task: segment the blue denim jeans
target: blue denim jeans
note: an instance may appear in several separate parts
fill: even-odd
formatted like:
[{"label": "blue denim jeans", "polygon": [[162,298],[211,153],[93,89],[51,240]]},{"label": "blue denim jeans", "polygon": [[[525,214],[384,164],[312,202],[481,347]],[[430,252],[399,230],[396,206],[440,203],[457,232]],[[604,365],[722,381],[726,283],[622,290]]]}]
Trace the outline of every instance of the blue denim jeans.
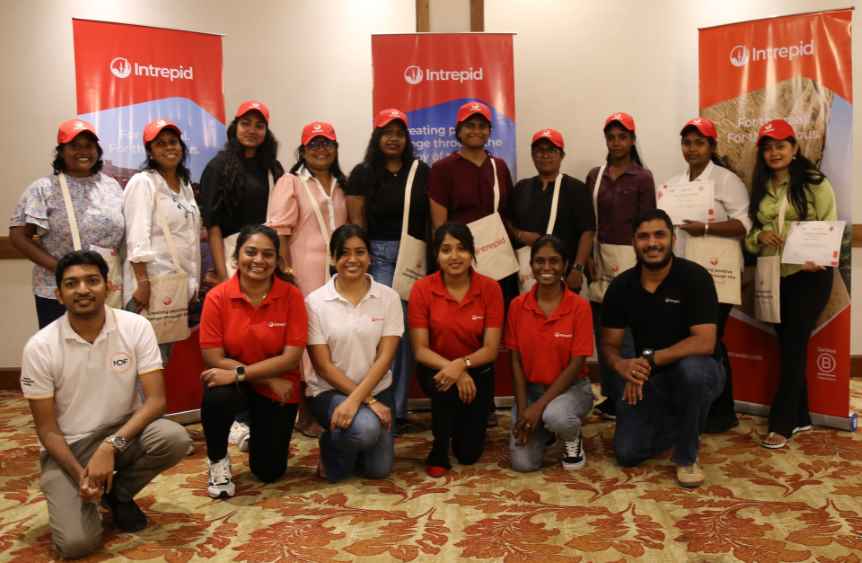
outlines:
[{"label": "blue denim jeans", "polygon": [[[548,404],[542,415],[541,424],[531,432],[525,444],[518,444],[513,435],[510,435],[510,451],[513,470],[521,472],[535,471],[541,468],[546,445],[551,433],[555,434],[563,441],[576,440],[581,433],[582,418],[588,414],[592,407],[593,401],[592,387],[588,379],[582,379],[574,382],[567,390],[556,397]],[[548,386],[530,382],[527,387],[527,404],[529,405],[539,400],[546,391]],[[517,404],[512,407],[512,417],[513,425],[518,419]]]},{"label": "blue denim jeans", "polygon": [[726,376],[720,363],[710,356],[689,356],[671,365],[658,368],[643,386],[643,399],[632,407],[621,398],[616,404],[616,424],[614,443],[617,460],[621,466],[635,466],[669,448],[673,448],[672,461],[678,465],[690,465],[697,460],[699,445],[699,436],[703,429],[711,404],[723,389]]},{"label": "blue denim jeans", "polygon": [[[346,400],[346,395],[335,390],[331,390],[319,394],[310,400],[311,411],[324,430],[319,439],[320,457],[327,479],[331,482],[337,482],[348,478],[357,473],[372,479],[382,479],[390,473],[394,459],[394,441],[392,429],[387,430],[373,411],[366,405],[361,406],[356,413],[350,426],[345,429],[330,430],[332,415],[337,406]],[[375,398],[392,408],[392,386],[376,394]]]},{"label": "blue denim jeans", "polygon": [[[601,351],[602,307],[601,303],[591,302],[596,348],[600,373],[601,389],[602,394],[614,403],[621,397],[625,382],[606,362]],[[622,345],[620,351],[621,358],[635,358],[636,352],[633,337],[630,328],[625,328]]]},{"label": "blue denim jeans", "polygon": [[[402,300],[402,307],[404,318],[405,333],[402,337],[392,365],[394,402],[395,407],[394,414],[397,420],[407,420],[407,405],[410,382],[410,375],[413,369],[414,365],[409,336],[406,332],[407,322],[407,303]],[[379,283],[392,287],[397,256],[399,248],[399,241],[379,240],[371,240],[371,250],[372,260],[369,270],[370,275]]]}]

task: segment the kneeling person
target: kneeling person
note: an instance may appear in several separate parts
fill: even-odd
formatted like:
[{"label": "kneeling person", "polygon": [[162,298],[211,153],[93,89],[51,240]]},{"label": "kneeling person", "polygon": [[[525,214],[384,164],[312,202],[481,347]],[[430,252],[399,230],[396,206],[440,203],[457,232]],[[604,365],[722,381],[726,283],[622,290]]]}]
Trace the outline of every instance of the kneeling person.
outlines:
[{"label": "kneeling person", "polygon": [[56,266],[57,298],[66,308],[66,313],[33,336],[24,348],[20,383],[30,406],[42,448],[40,486],[47,500],[53,543],[63,557],[76,558],[92,552],[100,547],[102,528],[98,507],[99,500],[111,510],[116,527],[124,531],[138,531],[147,525],[146,517],[132,498],[159,473],[180,462],[190,446],[190,437],[179,424],[160,418],[166,408],[160,351],[150,322],[137,314],[106,307],[108,265],[98,253],[77,250],[64,256]]},{"label": "kneeling person", "polygon": [[[697,264],[673,255],[673,229],[671,219],[664,211],[657,209],[642,214],[636,221],[633,239],[638,264],[616,278],[606,293],[603,312],[602,352],[608,363],[625,381],[623,398],[617,402],[617,417],[614,441],[617,459],[622,466],[633,466],[671,447],[679,484],[686,487],[696,487],[703,483],[704,476],[697,463],[699,440],[711,404],[724,388],[725,376],[715,355],[718,306],[715,286],[708,272]],[[620,354],[624,331],[628,327],[632,330],[638,357],[625,360]]]},{"label": "kneeling person", "polygon": [[565,283],[569,263],[564,254],[563,243],[553,235],[543,235],[535,241],[531,250],[531,265],[536,284],[532,290],[517,297],[510,305],[505,344],[511,349],[515,399],[512,416],[513,424],[510,446],[513,469],[522,472],[540,470],[550,431],[564,442],[563,467],[570,470],[582,468],[586,460],[581,437],[582,418],[589,413],[593,402],[592,388],[584,368],[585,359],[593,353],[593,332],[590,304],[568,288]]}]

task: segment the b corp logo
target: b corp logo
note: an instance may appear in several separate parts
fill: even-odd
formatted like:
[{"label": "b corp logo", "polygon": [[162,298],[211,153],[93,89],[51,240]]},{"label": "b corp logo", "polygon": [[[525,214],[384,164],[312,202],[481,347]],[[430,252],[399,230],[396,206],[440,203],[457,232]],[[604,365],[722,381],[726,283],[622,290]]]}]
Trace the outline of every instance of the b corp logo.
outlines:
[{"label": "b corp logo", "polygon": [[421,82],[424,78],[424,74],[422,70],[419,66],[415,65],[411,65],[406,67],[403,75],[406,82],[411,85],[415,85]]},{"label": "b corp logo", "polygon": [[111,60],[109,67],[112,74],[117,78],[123,79],[131,75],[132,71],[132,64],[124,57],[116,57]]},{"label": "b corp logo", "polygon": [[824,374],[832,374],[835,370],[837,366],[837,362],[834,355],[827,351],[821,351],[816,358],[817,369]]},{"label": "b corp logo", "polygon": [[749,51],[747,47],[743,45],[736,45],[730,52],[730,61],[733,66],[738,67],[743,67],[748,63],[749,59]]}]

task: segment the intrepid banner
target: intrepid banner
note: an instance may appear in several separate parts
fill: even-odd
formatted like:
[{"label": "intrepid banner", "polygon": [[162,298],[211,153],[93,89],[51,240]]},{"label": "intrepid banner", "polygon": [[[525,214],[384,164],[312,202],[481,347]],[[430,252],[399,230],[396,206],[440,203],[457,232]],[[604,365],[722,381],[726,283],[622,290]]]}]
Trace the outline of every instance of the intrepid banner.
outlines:
[{"label": "intrepid banner", "polygon": [[[851,325],[850,282],[852,187],[852,112],[851,35],[852,10],[839,10],[765,19],[699,30],[700,113],[716,122],[719,134],[719,151],[728,158],[729,164],[749,185],[755,163],[757,130],[767,121],[781,117],[794,125],[801,152],[821,168],[834,186],[839,218],[847,223],[838,267],[835,272],[832,294],[808,343],[807,374],[809,408],[816,423],[847,429],[855,428],[856,418],[849,408],[850,340]],[[727,324],[725,340],[731,359],[736,403],[756,413],[771,404],[779,376],[780,361],[774,328],[753,318],[753,268],[747,268],[743,289],[743,306],[734,310]]]},{"label": "intrepid banner", "polygon": [[486,103],[492,110],[492,132],[486,148],[495,156],[503,158],[516,179],[516,161],[514,79],[512,34],[471,34],[413,34],[372,36],[372,53],[374,80],[373,97],[373,112],[394,107],[407,113],[410,123],[410,133],[417,155],[429,165],[457,150],[460,146],[454,135],[457,109],[465,102],[476,100]]},{"label": "intrepid banner", "polygon": [[162,117],[176,122],[183,132],[183,138],[189,149],[189,165],[193,181],[197,181],[205,166],[225,143],[225,122],[222,82],[222,38],[216,35],[115,23],[73,19],[73,27],[77,96],[77,112],[81,118],[95,124],[104,151],[105,173],[115,178],[123,185],[139,169],[146,157],[141,136],[145,124]]}]

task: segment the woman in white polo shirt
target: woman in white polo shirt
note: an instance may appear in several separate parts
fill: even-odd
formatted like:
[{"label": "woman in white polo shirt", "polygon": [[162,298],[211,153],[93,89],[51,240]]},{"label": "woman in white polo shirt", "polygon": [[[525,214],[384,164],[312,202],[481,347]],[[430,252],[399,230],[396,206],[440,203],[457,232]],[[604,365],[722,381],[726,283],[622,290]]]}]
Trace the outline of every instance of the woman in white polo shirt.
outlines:
[{"label": "woman in white polo shirt", "polygon": [[[691,237],[718,237],[737,240],[740,264],[742,258],[741,241],[752,225],[748,215],[749,205],[748,191],[740,178],[727,167],[717,152],[717,132],[714,123],[708,119],[700,117],[689,120],[680,132],[682,154],[688,164],[688,169],[667,181],[665,185],[677,185],[692,182],[708,182],[713,184],[715,204],[707,222],[687,221],[675,228],[677,240],[674,251],[677,256],[686,256],[686,245]],[[730,364],[726,348],[722,341],[725,326],[733,304],[721,302],[719,308],[719,321],[717,327],[717,349],[727,376],[724,390],[711,406],[704,432],[711,433],[723,432],[738,425],[734,404]]]},{"label": "woman in white polo shirt", "polygon": [[308,342],[312,370],[305,374],[313,414],[324,429],[320,437],[320,476],[332,482],[349,478],[359,467],[365,477],[377,479],[386,477],[391,470],[394,454],[392,423],[394,409],[391,365],[404,328],[400,297],[396,291],[375,281],[368,273],[370,261],[369,240],[364,228],[348,223],[335,230],[330,241],[331,257],[335,264],[336,275],[306,298],[309,319]]}]

